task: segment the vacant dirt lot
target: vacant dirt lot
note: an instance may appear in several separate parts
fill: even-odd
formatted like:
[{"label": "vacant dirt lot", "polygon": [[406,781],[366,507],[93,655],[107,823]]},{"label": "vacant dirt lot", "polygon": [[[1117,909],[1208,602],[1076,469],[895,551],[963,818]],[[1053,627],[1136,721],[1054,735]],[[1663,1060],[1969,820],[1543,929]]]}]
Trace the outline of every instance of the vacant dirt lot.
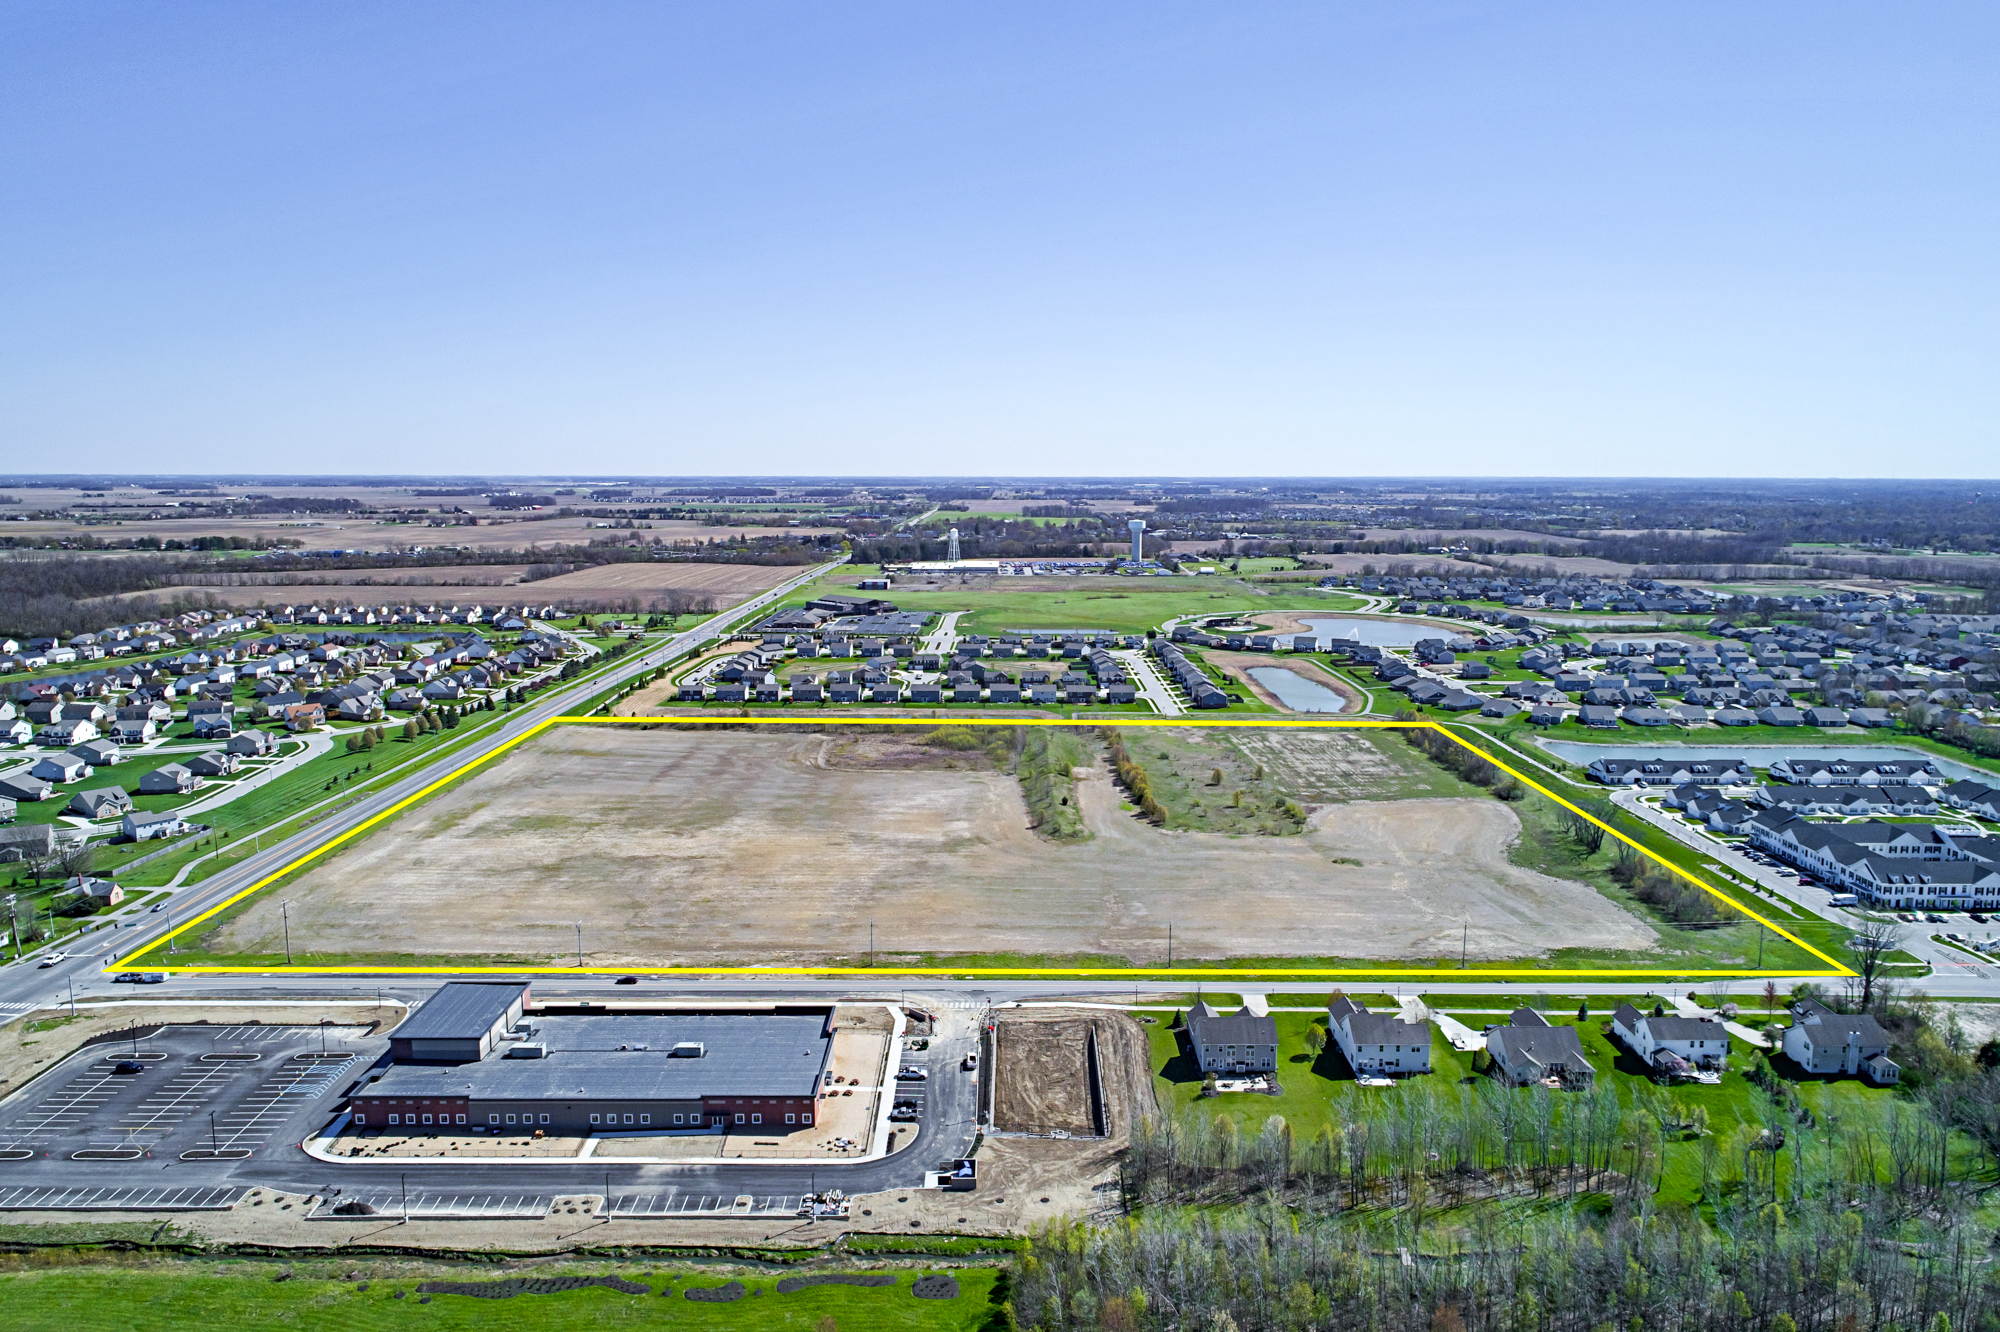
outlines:
[{"label": "vacant dirt lot", "polygon": [[1007,1019],[995,1024],[993,1126],[1002,1131],[1045,1133],[1058,1129],[1074,1134],[1095,1133],[1090,1111],[1086,1043],[1093,1024],[1088,1018],[1035,1020]]},{"label": "vacant dirt lot", "polygon": [[[1055,846],[1031,832],[1017,782],[973,757],[918,749],[902,740],[813,735],[616,730],[576,726],[554,729],[311,870],[290,887],[293,947],[325,952],[573,955],[577,919],[588,959],[601,964],[801,963],[865,955],[871,919],[883,959],[938,953],[1112,954],[1152,962],[1164,956],[1167,921],[1175,924],[1176,959],[1316,955],[1392,958],[1456,953],[1463,919],[1479,928],[1475,957],[1520,957],[1562,947],[1645,948],[1654,932],[1589,889],[1509,865],[1505,849],[1520,831],[1514,813],[1493,799],[1393,801],[1323,810],[1300,837],[1246,837],[1160,830],[1121,812],[1119,790],[1102,775],[1075,788],[1092,840]],[[222,951],[265,952],[281,948],[279,903],[269,895],[217,932]]]},{"label": "vacant dirt lot", "polygon": [[639,597],[674,590],[708,593],[724,604],[743,600],[805,571],[803,566],[775,566],[660,562],[604,565],[563,574],[527,585],[536,597],[552,601],[594,597]]},{"label": "vacant dirt lot", "polygon": [[661,562],[599,566],[528,583],[519,580],[527,565],[479,565],[378,571],[315,583],[295,576],[271,576],[246,586],[176,586],[147,593],[162,600],[177,595],[212,596],[217,603],[231,607],[276,606],[313,603],[325,605],[398,605],[408,602],[515,604],[526,602],[588,605],[594,602],[645,602],[670,590],[709,595],[721,609],[737,604],[803,571],[801,567]]}]

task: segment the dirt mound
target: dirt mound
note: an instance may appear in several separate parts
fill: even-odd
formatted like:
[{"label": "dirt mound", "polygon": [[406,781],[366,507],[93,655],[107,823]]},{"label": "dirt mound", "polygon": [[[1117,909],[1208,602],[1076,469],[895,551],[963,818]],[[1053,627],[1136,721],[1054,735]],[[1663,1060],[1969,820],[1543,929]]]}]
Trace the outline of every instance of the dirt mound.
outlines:
[{"label": "dirt mound", "polygon": [[613,1277],[554,1276],[531,1278],[510,1278],[485,1282],[468,1282],[435,1280],[420,1283],[416,1288],[420,1294],[451,1294],[491,1299],[504,1299],[524,1295],[551,1294],[592,1287],[604,1287],[631,1295],[651,1294],[650,1286]]}]

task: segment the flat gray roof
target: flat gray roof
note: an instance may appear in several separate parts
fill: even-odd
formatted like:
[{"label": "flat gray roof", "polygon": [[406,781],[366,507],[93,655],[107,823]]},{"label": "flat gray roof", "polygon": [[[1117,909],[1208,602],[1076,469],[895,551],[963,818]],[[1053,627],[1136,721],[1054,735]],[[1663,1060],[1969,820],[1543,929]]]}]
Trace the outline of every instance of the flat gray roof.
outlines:
[{"label": "flat gray roof", "polygon": [[452,982],[441,987],[407,1020],[390,1034],[392,1039],[476,1039],[484,1035],[526,992],[527,986],[518,983],[476,982]]},{"label": "flat gray roof", "polygon": [[[773,1096],[810,1097],[816,1092],[830,1053],[831,1036],[825,1015],[762,1014],[754,1015],[654,1015],[534,1017],[535,1042],[546,1045],[549,1053],[541,1059],[509,1059],[498,1053],[476,1063],[447,1067],[397,1065],[356,1095],[414,1097],[459,1096],[489,1100],[697,1100],[703,1097]],[[669,1057],[674,1044],[697,1042],[706,1047],[702,1057]]]}]

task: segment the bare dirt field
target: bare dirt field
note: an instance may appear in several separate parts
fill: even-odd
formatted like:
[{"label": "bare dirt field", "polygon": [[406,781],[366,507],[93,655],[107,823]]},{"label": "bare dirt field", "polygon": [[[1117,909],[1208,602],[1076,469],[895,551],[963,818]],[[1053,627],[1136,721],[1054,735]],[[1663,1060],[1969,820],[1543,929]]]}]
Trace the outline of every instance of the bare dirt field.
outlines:
[{"label": "bare dirt field", "polygon": [[[1644,949],[1655,932],[1587,887],[1510,865],[1505,851],[1521,830],[1513,811],[1491,799],[1397,800],[1320,810],[1300,836],[1252,837],[1161,830],[1120,811],[1120,791],[1104,777],[1075,785],[1090,841],[1055,845],[1031,831],[1017,780],[974,756],[921,748],[900,735],[642,731],[570,726],[548,732],[304,873],[290,886],[292,946],[321,954],[570,955],[581,918],[586,959],[601,964],[705,965],[823,961],[865,955],[871,918],[883,961],[937,954],[1113,955],[1151,962],[1164,956],[1167,921],[1173,921],[1177,959],[1265,956],[1434,957],[1459,950],[1461,920],[1479,926],[1478,958],[1523,957],[1562,947]],[[280,911],[273,893],[218,927],[207,944],[229,954],[280,950]]]},{"label": "bare dirt field", "polygon": [[265,575],[244,586],[185,585],[154,590],[145,594],[163,600],[178,595],[205,596],[230,607],[275,606],[303,604],[362,605],[401,604],[412,601],[582,604],[635,601],[641,604],[670,590],[708,596],[725,609],[804,571],[801,567],[659,562],[600,566],[531,582],[520,582],[527,565],[473,565],[322,575],[327,581],[309,581],[310,575]]},{"label": "bare dirt field", "polygon": [[806,571],[802,566],[679,563],[653,562],[603,565],[543,579],[529,585],[536,597],[553,601],[595,597],[644,597],[671,590],[708,593],[726,604],[746,599]]},{"label": "bare dirt field", "polygon": [[1002,1131],[1038,1133],[1060,1130],[1073,1134],[1092,1134],[1096,1130],[1091,1116],[1086,1044],[1094,1024],[1088,1019],[1006,1019],[995,1023],[993,1127]]}]

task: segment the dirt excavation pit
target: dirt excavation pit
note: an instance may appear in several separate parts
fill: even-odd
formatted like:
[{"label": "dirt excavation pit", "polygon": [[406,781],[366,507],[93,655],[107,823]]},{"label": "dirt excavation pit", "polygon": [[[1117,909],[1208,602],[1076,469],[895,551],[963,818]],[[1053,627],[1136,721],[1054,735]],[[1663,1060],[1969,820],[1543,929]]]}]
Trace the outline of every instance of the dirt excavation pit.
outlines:
[{"label": "dirt excavation pit", "polygon": [[1092,1113],[1093,1081],[1088,1052],[1097,1025],[1089,1019],[1023,1020],[1005,1018],[994,1025],[995,1076],[993,1126],[999,1131],[1044,1134],[1094,1135],[1098,1129]]},{"label": "dirt excavation pit", "polygon": [[[1656,940],[1651,928],[1586,886],[1511,865],[1506,851],[1521,831],[1514,812],[1493,798],[1388,800],[1334,805],[1316,812],[1302,836],[1248,836],[1160,830],[1122,810],[1123,792],[1104,772],[1074,787],[1090,840],[1058,845],[1031,831],[1018,780],[976,754],[923,748],[907,735],[642,730],[568,726],[552,729],[309,869],[287,886],[293,948],[325,956],[406,954],[574,958],[578,920],[590,964],[739,965],[866,959],[872,919],[879,962],[943,954],[1106,955],[1160,963],[1172,921],[1176,959],[1284,956],[1423,958],[1459,955],[1463,922],[1473,958],[1521,958],[1563,948],[1644,949]],[[284,942],[277,894],[264,894],[204,941],[221,953],[281,954]]]}]

